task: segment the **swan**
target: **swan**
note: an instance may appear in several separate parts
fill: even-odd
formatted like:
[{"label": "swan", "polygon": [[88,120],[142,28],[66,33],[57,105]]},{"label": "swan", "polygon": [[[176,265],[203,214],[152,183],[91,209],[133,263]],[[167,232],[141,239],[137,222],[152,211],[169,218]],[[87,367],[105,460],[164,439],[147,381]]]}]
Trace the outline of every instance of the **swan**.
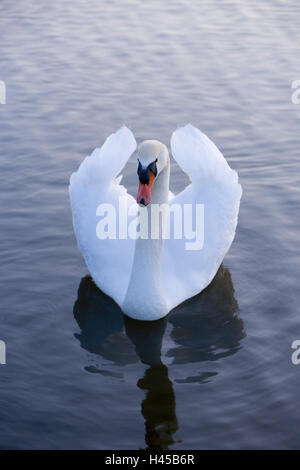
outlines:
[{"label": "swan", "polygon": [[[150,321],[160,319],[185,300],[197,294],[210,284],[230,247],[235,235],[242,189],[236,172],[230,167],[222,154],[211,140],[197,128],[189,124],[174,131],[171,138],[171,152],[180,167],[190,177],[190,184],[175,197],[169,190],[170,162],[168,148],[158,140],[146,140],[137,146],[133,133],[125,125],[108,137],[102,147],[94,150],[91,155],[85,158],[77,171],[71,175],[69,188],[74,230],[78,245],[90,273],[97,286],[117,303],[125,315],[138,320]],[[146,211],[146,219],[139,216],[139,224],[143,219],[148,231],[158,228],[150,215],[153,205],[167,205],[171,213],[180,207],[183,212],[187,205],[203,207],[203,244],[200,249],[186,249],[186,239],[173,236],[165,238],[160,227],[155,237],[131,236],[110,237],[99,239],[96,228],[99,221],[99,204],[113,206],[119,227],[130,223],[123,213],[136,213],[140,207]],[[120,172],[136,149],[139,186],[136,201],[122,185]],[[120,197],[126,204],[120,207]]]}]

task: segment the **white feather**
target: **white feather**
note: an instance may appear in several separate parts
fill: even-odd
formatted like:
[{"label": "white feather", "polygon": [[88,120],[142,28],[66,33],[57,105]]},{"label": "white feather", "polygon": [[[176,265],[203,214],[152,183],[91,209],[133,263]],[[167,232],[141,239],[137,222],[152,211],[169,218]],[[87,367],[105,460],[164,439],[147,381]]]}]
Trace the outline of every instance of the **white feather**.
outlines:
[{"label": "white feather", "polygon": [[116,177],[136,148],[136,142],[131,131],[124,126],[120,130],[108,137],[101,149],[96,149],[91,156],[85,158],[76,173],[71,176],[69,189],[73,218],[73,225],[79,248],[83,256],[92,277],[100,289],[115,300],[119,304],[121,304],[126,292],[130,276],[134,251],[134,240],[130,239],[115,240],[111,239],[99,240],[96,234],[96,227],[99,219],[96,215],[96,210],[100,203],[111,203],[115,208],[118,220],[118,202],[120,196],[126,196],[128,207],[136,202],[127,192],[124,186],[120,185]]},{"label": "white feather", "polygon": [[[133,317],[143,320],[157,319],[186,299],[202,291],[211,281],[215,275],[234,238],[242,189],[238,181],[237,173],[231,169],[223,156],[212,141],[199,130],[190,124],[173,132],[171,140],[172,154],[179,165],[192,181],[181,193],[175,196],[169,191],[169,207],[178,204],[183,208],[185,204],[204,204],[204,244],[202,249],[197,251],[186,251],[186,240],[165,240],[160,261],[161,279],[161,289],[156,289],[162,296],[161,301],[141,292],[143,283],[139,281],[139,290],[136,294]],[[75,174],[71,176],[69,189],[73,216],[74,229],[78,244],[92,277],[100,289],[115,300],[122,307],[134,268],[133,261],[136,242],[132,238],[98,240],[96,233],[97,219],[96,210],[100,203],[109,203],[114,205],[118,219],[118,202],[121,195],[126,197],[127,208],[137,203],[120,183],[122,177],[118,175],[136,148],[136,142],[131,131],[124,126],[120,130],[108,137],[103,146],[95,150],[90,157],[86,157]],[[167,305],[160,313],[158,305]],[[131,296],[135,294],[134,286],[131,285]],[[146,276],[151,282],[151,273]],[[144,291],[149,293],[149,285]],[[130,316],[131,312],[126,309],[126,313]]]},{"label": "white feather", "polygon": [[216,273],[234,238],[237,222],[242,189],[236,172],[230,168],[222,154],[211,140],[199,130],[190,124],[175,131],[172,136],[171,141],[172,154],[179,165],[190,177],[191,183],[187,188],[171,200],[170,207],[174,204],[179,204],[183,208],[184,204],[204,204],[204,244],[202,250],[190,251],[185,249],[186,240],[169,239],[165,241],[163,260],[163,279],[166,298],[170,309],[174,308],[178,304],[202,291],[212,280]]}]

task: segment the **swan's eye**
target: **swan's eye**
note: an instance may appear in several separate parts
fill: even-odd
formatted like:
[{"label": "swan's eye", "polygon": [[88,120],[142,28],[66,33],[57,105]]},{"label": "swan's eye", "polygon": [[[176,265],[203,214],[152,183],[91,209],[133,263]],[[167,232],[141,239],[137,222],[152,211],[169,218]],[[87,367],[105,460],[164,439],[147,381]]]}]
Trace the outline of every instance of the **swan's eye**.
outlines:
[{"label": "swan's eye", "polygon": [[137,173],[139,177],[140,182],[143,184],[148,184],[149,182],[150,170],[154,177],[157,175],[157,170],[156,161],[153,162],[146,167],[143,167],[139,160],[138,164]]},{"label": "swan's eye", "polygon": [[138,166],[137,173],[139,177],[140,182],[143,184],[148,184],[149,180],[149,167],[144,168],[139,161]]},{"label": "swan's eye", "polygon": [[151,170],[154,175],[156,176],[157,174],[157,164],[156,166],[157,159],[148,166],[149,170]]}]

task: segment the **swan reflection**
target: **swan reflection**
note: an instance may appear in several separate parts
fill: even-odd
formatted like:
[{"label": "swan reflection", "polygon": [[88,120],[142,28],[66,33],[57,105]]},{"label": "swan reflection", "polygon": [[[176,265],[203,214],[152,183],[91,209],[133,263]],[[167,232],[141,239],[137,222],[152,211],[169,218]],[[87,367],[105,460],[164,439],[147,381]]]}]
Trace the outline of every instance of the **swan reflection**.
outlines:
[{"label": "swan reflection", "polygon": [[[167,449],[174,441],[173,435],[178,429],[175,394],[167,365],[162,362],[161,355],[162,344],[167,324],[171,327],[170,336],[172,344],[165,356],[173,362],[169,366],[176,377],[181,364],[195,364],[197,368],[200,363],[214,361],[236,353],[240,347],[240,342],[245,334],[242,320],[238,316],[238,307],[229,270],[221,266],[212,283],[202,293],[187,301],[172,311],[168,317],[150,322],[143,322],[126,317],[114,301],[99,290],[88,275],[82,279],[78,291],[78,297],[74,306],[74,316],[81,330],[80,334],[75,335],[83,348],[96,357],[111,361],[113,370],[102,369],[93,363],[85,367],[86,371],[118,378],[123,376],[122,366],[140,361],[148,366],[143,377],[138,380],[137,386],[146,393],[141,405],[141,412],[145,421],[145,441],[149,449]],[[184,368],[184,377],[175,379],[175,383],[182,384],[194,382],[204,384],[217,375],[216,371],[201,371],[188,376]]]},{"label": "swan reflection", "polygon": [[233,285],[229,269],[220,266],[217,274],[209,286],[201,293],[177,307],[169,316],[169,321],[173,326],[171,336],[176,345],[168,351],[167,356],[173,358],[173,364],[181,364],[208,361],[214,361],[235,354],[240,347],[240,341],[246,336],[242,320],[238,315],[238,304],[235,298]]},{"label": "swan reflection", "polygon": [[[139,359],[135,353],[133,345],[124,333],[124,324],[123,315],[117,304],[109,297],[97,288],[89,275],[81,279],[78,291],[78,297],[74,305],[73,314],[81,330],[81,334],[75,334],[75,337],[80,341],[81,347],[85,349],[90,353],[95,354],[107,360],[111,361],[116,365],[123,365],[137,363]],[[94,366],[90,366],[86,370],[93,371]]]},{"label": "swan reflection", "polygon": [[178,429],[178,424],[176,414],[176,407],[175,396],[172,382],[168,376],[168,367],[162,363],[150,366],[146,371],[144,377],[137,382],[138,387],[146,392],[146,396],[141,405],[141,411],[145,421],[145,440],[149,449],[168,449],[168,446],[175,442],[173,435]]},{"label": "swan reflection", "polygon": [[149,449],[168,449],[168,446],[174,443],[173,435],[178,429],[178,424],[175,409],[175,396],[172,382],[168,376],[168,367],[161,362],[161,352],[162,342],[167,323],[167,317],[156,321],[148,322],[143,322],[124,316],[125,332],[135,346],[135,351],[142,362],[150,366],[145,372],[143,378],[139,379],[137,383],[139,388],[145,391],[146,395],[141,405],[141,411],[145,421],[145,440]]}]

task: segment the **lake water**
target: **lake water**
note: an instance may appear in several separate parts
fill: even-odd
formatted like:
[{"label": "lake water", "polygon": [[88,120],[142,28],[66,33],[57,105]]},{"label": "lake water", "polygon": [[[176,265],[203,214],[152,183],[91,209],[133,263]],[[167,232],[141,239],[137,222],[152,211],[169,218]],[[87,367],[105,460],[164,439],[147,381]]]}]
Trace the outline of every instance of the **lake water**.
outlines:
[{"label": "lake water", "polygon": [[[300,79],[299,46],[299,1],[239,1],[175,2],[104,1],[40,2],[29,0],[25,3],[2,0],[0,8],[1,36],[0,78],[7,86],[6,105],[0,105],[1,291],[0,339],[6,342],[7,365],[0,365],[0,448],[70,448],[125,449],[158,448],[183,449],[300,448],[300,413],[298,404],[300,367],[291,363],[291,343],[300,337],[299,285],[300,271],[299,229],[300,163],[300,105],[292,104],[292,81]],[[148,325],[123,318],[121,311],[91,281],[74,238],[68,194],[68,179],[84,157],[124,123],[132,129],[138,141],[152,137],[168,144],[173,130],[190,121],[211,137],[239,175],[244,190],[236,238],[214,281],[203,293],[181,305],[165,319]],[[125,180],[132,195],[137,191],[136,163],[133,158],[125,170]],[[185,186],[186,178],[172,162],[171,189],[176,192]]]}]

